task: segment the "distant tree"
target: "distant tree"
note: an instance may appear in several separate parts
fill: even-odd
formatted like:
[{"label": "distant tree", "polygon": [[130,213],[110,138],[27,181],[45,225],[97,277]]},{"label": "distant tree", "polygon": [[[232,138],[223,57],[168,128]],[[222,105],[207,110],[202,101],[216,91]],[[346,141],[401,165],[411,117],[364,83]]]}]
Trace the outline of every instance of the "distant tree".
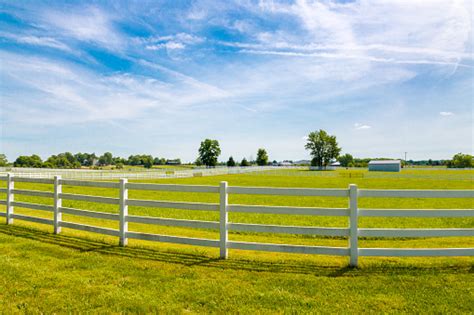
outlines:
[{"label": "distant tree", "polygon": [[118,164],[122,164],[122,168],[123,166],[126,162],[127,160],[121,157],[113,157],[112,162],[112,164],[117,166]]},{"label": "distant tree", "polygon": [[97,155],[96,157],[95,153],[79,153],[81,152],[74,154],[74,158],[82,165],[80,166],[92,166],[97,159]]},{"label": "distant tree", "polygon": [[81,163],[76,159],[77,154],[75,155],[69,152],[64,152],[66,153],[61,153],[57,155],[52,155],[45,161],[44,166],[44,167],[51,168],[59,168],[68,169],[79,168],[81,167]]},{"label": "distant tree", "polygon": [[202,141],[199,149],[199,157],[203,164],[209,167],[213,167],[217,164],[217,160],[221,152],[221,150],[219,144],[217,140],[205,139],[206,140]]},{"label": "distant tree", "polygon": [[364,159],[359,158],[355,158],[354,161],[354,166],[357,167],[368,167],[368,163],[369,163],[371,159],[369,158],[362,158]]},{"label": "distant tree", "polygon": [[310,151],[310,153],[313,158],[311,164],[320,168],[327,166],[331,160],[337,158],[341,150],[338,146],[335,136],[329,135],[325,130],[320,130],[316,132],[311,132],[308,136],[307,142],[305,148]]},{"label": "distant tree", "polygon": [[269,161],[268,155],[265,149],[261,148],[259,149],[258,150],[257,155],[256,162],[259,166],[263,166],[268,164],[268,159]]},{"label": "distant tree", "polygon": [[240,165],[240,166],[245,167],[250,166],[250,164],[245,157],[244,157],[241,162]]},{"label": "distant tree", "polygon": [[104,166],[111,165],[113,161],[113,158],[112,153],[108,152],[106,152],[101,156],[99,158],[99,162],[98,160],[99,165]]},{"label": "distant tree", "polygon": [[0,154],[0,167],[3,167],[8,165],[8,161],[6,155],[4,154]]},{"label": "distant tree", "polygon": [[164,158],[160,158],[156,157],[154,160],[153,164],[156,165],[165,165],[166,163],[166,159]]},{"label": "distant tree", "polygon": [[142,163],[145,168],[152,168],[154,159],[153,158],[151,155],[143,155],[142,158]]},{"label": "distant tree", "polygon": [[14,163],[14,167],[26,167],[39,168],[43,167],[43,163],[41,158],[37,155],[32,155],[30,156],[20,156],[16,159]]},{"label": "distant tree", "polygon": [[232,167],[236,166],[236,164],[232,156],[230,156],[229,159],[226,164],[228,167]]},{"label": "distant tree", "polygon": [[457,153],[459,154],[454,155],[451,161],[447,161],[447,167],[452,168],[470,168],[474,167],[474,156],[467,154]]},{"label": "distant tree", "polygon": [[338,160],[340,163],[342,167],[347,167],[351,165],[353,165],[354,160],[352,155],[348,153],[345,154],[339,157]]},{"label": "distant tree", "polygon": [[199,157],[195,160],[194,164],[197,166],[202,166],[203,165],[202,161]]},{"label": "distant tree", "polygon": [[124,168],[124,164],[120,162],[119,163],[115,163],[115,168],[118,169],[123,169]]}]

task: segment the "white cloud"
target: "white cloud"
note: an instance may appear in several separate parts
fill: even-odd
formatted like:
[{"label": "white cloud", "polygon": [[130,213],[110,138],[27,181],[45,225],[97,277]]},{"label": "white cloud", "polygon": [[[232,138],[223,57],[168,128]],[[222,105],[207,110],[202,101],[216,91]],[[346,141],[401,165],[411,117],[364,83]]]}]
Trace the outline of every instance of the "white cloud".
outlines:
[{"label": "white cloud", "polygon": [[7,38],[7,39],[15,41],[19,43],[37,46],[41,46],[53,48],[69,52],[72,52],[71,48],[67,45],[60,41],[54,38],[45,36],[23,35],[13,34],[4,32],[0,32],[0,37]]},{"label": "white cloud", "polygon": [[[27,121],[32,124],[41,123],[47,123],[52,125],[94,121],[115,121],[123,119],[132,120],[142,117],[147,111],[163,112],[178,111],[183,108],[189,108],[195,105],[212,103],[228,96],[225,91],[159,65],[143,64],[159,71],[163,77],[168,78],[167,82],[158,80],[151,77],[128,74],[101,75],[78,66],[67,63],[62,63],[42,58],[27,57],[17,54],[1,53],[2,65],[2,73],[9,83],[34,92],[35,97],[31,98],[31,92],[23,96],[18,95],[12,100],[12,104],[22,104],[26,106],[14,106],[8,111],[10,119],[18,121]],[[33,110],[35,115],[24,115],[25,110]],[[5,104],[10,103],[5,95]]]},{"label": "white cloud", "polygon": [[371,129],[372,127],[370,125],[358,123],[355,123],[354,126],[355,129],[358,130],[362,130]]},{"label": "white cloud", "polygon": [[153,50],[168,49],[172,50],[175,49],[184,49],[185,47],[185,45],[181,43],[177,42],[169,41],[169,42],[153,45],[147,45],[145,48],[149,50]]},{"label": "white cloud", "polygon": [[439,114],[442,116],[453,116],[454,114],[455,113],[445,111],[441,111]]},{"label": "white cloud", "polygon": [[259,5],[263,19],[267,13],[275,18],[290,17],[297,20],[306,32],[295,37],[292,32],[278,29],[273,32],[266,31],[256,36],[256,41],[252,43],[229,43],[237,47],[245,48],[247,53],[299,57],[331,58],[360,60],[358,67],[364,71],[372,69],[370,63],[417,64],[446,65],[455,70],[447,70],[450,75],[457,69],[458,65],[471,68],[471,64],[462,60],[472,61],[474,57],[468,48],[473,46],[471,35],[472,31],[470,5],[468,1],[452,1],[448,2],[440,0],[430,1],[419,0],[413,1],[408,5],[404,2],[391,2],[367,0],[341,4],[332,2],[300,1],[291,4],[275,1],[260,1]]},{"label": "white cloud", "polygon": [[108,13],[96,7],[77,8],[71,13],[67,11],[62,11],[46,10],[41,16],[41,22],[45,28],[53,32],[57,32],[61,35],[74,38],[81,41],[96,43],[106,48],[115,50],[121,48],[125,43],[123,37],[115,28],[113,24],[114,18]]}]

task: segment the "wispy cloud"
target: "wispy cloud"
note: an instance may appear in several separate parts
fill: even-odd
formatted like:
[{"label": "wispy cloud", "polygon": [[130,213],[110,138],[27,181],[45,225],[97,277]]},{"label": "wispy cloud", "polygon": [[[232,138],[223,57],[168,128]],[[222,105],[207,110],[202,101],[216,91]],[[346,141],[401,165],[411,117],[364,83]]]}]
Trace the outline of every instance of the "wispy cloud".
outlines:
[{"label": "wispy cloud", "polygon": [[453,116],[454,114],[453,112],[445,111],[441,111],[439,114],[442,116]]},{"label": "wispy cloud", "polygon": [[112,15],[106,11],[96,6],[91,6],[83,8],[77,6],[73,12],[65,12],[52,9],[44,11],[40,16],[40,22],[42,27],[56,32],[62,36],[71,37],[81,41],[95,43],[109,49],[117,49],[125,45],[124,37],[119,33],[114,25],[114,19]]},{"label": "wispy cloud", "polygon": [[18,43],[32,45],[37,46],[41,46],[53,48],[69,52],[72,52],[72,50],[69,46],[62,42],[54,38],[45,36],[23,35],[7,33],[8,32],[1,32],[0,37],[12,40]]},{"label": "wispy cloud", "polygon": [[159,70],[167,77],[171,76],[172,81],[166,82],[148,76],[126,74],[98,75],[82,67],[66,63],[60,63],[41,58],[27,58],[21,55],[1,53],[4,75],[10,80],[9,84],[25,86],[43,95],[41,105],[26,97],[16,96],[16,102],[20,102],[36,108],[36,115],[20,118],[24,108],[14,106],[9,116],[13,116],[17,119],[26,120],[33,124],[39,120],[43,123],[48,122],[52,124],[64,124],[89,121],[111,121],[123,119],[135,119],[150,110],[158,111],[167,111],[179,108],[216,100],[226,96],[225,92],[217,88],[161,66],[150,64],[146,64]]},{"label": "wispy cloud", "polygon": [[372,127],[370,125],[358,123],[355,123],[354,126],[355,129],[358,130],[362,130],[371,129]]}]

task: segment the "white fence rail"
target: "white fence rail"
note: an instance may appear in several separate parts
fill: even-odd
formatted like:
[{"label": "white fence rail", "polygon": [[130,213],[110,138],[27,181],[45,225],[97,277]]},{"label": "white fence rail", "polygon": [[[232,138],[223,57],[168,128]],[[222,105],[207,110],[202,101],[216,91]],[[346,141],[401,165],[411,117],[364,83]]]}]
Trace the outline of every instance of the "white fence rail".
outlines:
[{"label": "white fence rail", "polygon": [[[346,189],[277,188],[247,187],[229,187],[225,181],[218,186],[167,185],[159,184],[128,183],[127,179],[120,179],[119,183],[113,182],[97,182],[63,179],[59,176],[49,179],[17,177],[7,173],[0,181],[6,181],[6,189],[1,188],[0,193],[6,194],[6,200],[0,200],[0,204],[6,206],[6,212],[0,212],[0,217],[6,217],[6,224],[12,224],[15,219],[53,225],[55,234],[59,234],[62,227],[119,237],[119,244],[124,247],[129,239],[135,239],[220,248],[220,257],[225,259],[228,255],[228,249],[234,249],[293,253],[350,256],[350,266],[357,266],[359,256],[474,256],[474,248],[359,248],[358,243],[359,237],[474,237],[474,228],[446,229],[418,229],[358,228],[358,217],[474,217],[474,209],[425,209],[421,210],[409,209],[358,209],[358,199],[363,197],[416,198],[474,198],[474,190],[378,190],[358,189],[356,185],[351,185]],[[348,228],[336,228],[235,223],[228,221],[228,212],[299,215],[330,216],[344,216],[348,218]],[[348,198],[348,208],[321,208],[228,204],[228,194],[278,195],[291,196],[327,196]],[[230,241],[228,235],[229,231],[279,233],[344,237],[348,237],[348,247],[313,246]],[[219,203],[178,202],[128,199],[128,192],[130,190],[143,190],[206,193],[215,193],[220,195]],[[208,221],[176,219],[129,215],[128,206],[183,209],[205,211],[218,211],[220,215],[219,221]],[[129,231],[128,222],[156,225],[220,230],[218,240],[152,234]],[[118,214],[62,207],[62,199],[118,205]],[[118,189],[117,198],[62,193],[62,185]],[[62,214],[66,214],[115,221],[119,223],[119,229],[113,229],[70,222],[62,220]],[[54,192],[48,192],[13,188],[16,181],[54,185]],[[15,207],[54,212],[54,220],[13,213]],[[54,199],[54,206],[15,201],[15,194],[50,198]]]},{"label": "white fence rail", "polygon": [[130,179],[149,179],[178,178],[223,175],[230,174],[237,174],[252,173],[277,170],[300,169],[302,167],[286,166],[260,166],[238,167],[223,167],[219,166],[214,168],[198,168],[188,169],[184,168],[166,169],[130,169],[129,171],[123,170],[96,170],[74,169],[56,169],[0,167],[0,176],[5,176],[8,172],[18,178],[37,179],[36,183],[52,183],[54,176],[60,176],[64,179],[95,180],[109,180],[125,178]]}]

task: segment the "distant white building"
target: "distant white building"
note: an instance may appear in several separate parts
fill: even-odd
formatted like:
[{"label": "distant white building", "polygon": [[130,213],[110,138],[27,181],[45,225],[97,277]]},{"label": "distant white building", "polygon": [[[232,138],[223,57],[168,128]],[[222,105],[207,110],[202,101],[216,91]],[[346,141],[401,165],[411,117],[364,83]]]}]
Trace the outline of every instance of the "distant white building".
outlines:
[{"label": "distant white building", "polygon": [[338,161],[334,162],[329,165],[332,167],[341,167],[341,163]]},{"label": "distant white building", "polygon": [[368,163],[369,172],[370,171],[391,172],[400,172],[401,170],[401,161],[399,160],[373,160]]}]

